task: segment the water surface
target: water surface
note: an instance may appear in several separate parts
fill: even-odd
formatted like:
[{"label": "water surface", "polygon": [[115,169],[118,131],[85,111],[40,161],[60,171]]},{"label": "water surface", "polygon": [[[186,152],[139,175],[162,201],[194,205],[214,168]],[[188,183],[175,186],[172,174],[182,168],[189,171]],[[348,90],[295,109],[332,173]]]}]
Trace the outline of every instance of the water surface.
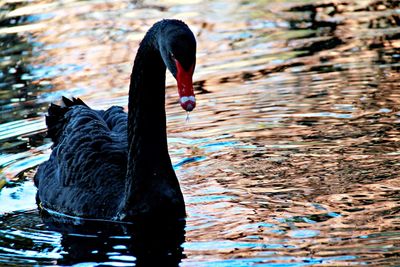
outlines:
[{"label": "water surface", "polygon": [[[1,3],[0,46],[0,186],[0,264],[6,266],[69,265],[86,266],[108,265],[118,266],[146,265],[149,256],[137,246],[151,247],[156,256],[163,255],[166,265],[199,266],[353,266],[400,266],[400,242],[400,111],[400,5],[398,1],[235,1],[156,1],[43,1],[7,1]],[[156,238],[163,228],[156,225],[139,234],[125,225],[107,225],[104,231],[86,232],[90,227],[75,229],[49,224],[39,216],[35,201],[35,188],[32,181],[36,166],[47,159],[51,143],[45,136],[44,116],[50,102],[58,102],[62,95],[80,97],[94,108],[105,108],[112,105],[126,106],[130,71],[137,47],[146,30],[156,21],[163,18],[178,18],[188,22],[198,41],[197,63],[194,80],[198,103],[188,122],[180,106],[174,79],[168,74],[166,102],[170,153],[186,200],[188,216],[185,229],[179,229],[166,245]]]}]

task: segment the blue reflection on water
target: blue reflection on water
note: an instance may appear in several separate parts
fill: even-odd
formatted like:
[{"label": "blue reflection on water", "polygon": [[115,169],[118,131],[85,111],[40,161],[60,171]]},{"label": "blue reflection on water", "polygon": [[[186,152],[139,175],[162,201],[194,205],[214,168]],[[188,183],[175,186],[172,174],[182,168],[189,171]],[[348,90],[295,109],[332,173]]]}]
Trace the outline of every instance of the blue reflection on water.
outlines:
[{"label": "blue reflection on water", "polygon": [[5,213],[23,210],[34,209],[36,208],[35,196],[36,194],[36,188],[34,185],[32,180],[28,180],[17,186],[10,187],[10,186],[4,188],[0,190],[0,214]]},{"label": "blue reflection on water", "polygon": [[183,246],[185,249],[192,250],[211,250],[218,249],[216,250],[225,249],[237,249],[243,248],[266,249],[271,249],[292,248],[296,248],[295,246],[283,244],[270,244],[262,243],[242,242],[222,240],[216,240],[214,241],[192,242],[188,243],[184,243]]},{"label": "blue reflection on water", "polygon": [[175,170],[177,170],[184,165],[189,163],[198,162],[202,161],[206,159],[206,157],[202,156],[197,157],[185,158],[177,163],[173,166]]},{"label": "blue reflection on water", "polygon": [[[251,258],[236,260],[238,259],[233,259],[217,261],[212,261],[200,263],[190,264],[192,263],[185,264],[185,266],[211,267],[221,267],[252,266],[287,267],[310,266],[317,264],[333,264],[337,261],[348,261],[353,260],[357,258],[356,256],[343,256],[320,258],[306,258],[300,259],[304,262],[293,262],[299,260],[299,258],[293,257],[282,256],[280,257],[270,257],[269,259],[263,258]],[[287,263],[275,263],[278,261],[283,262],[287,261]]]},{"label": "blue reflection on water", "polygon": [[293,238],[310,238],[315,237],[319,235],[320,231],[316,230],[307,229],[303,229],[301,230],[294,230],[289,233],[289,235]]},{"label": "blue reflection on water", "polygon": [[33,69],[32,70],[31,75],[35,78],[40,79],[44,79],[53,78],[59,76],[66,76],[72,74],[72,73],[82,71],[84,68],[84,66],[73,64],[58,64],[60,65],[52,66],[39,66]]}]

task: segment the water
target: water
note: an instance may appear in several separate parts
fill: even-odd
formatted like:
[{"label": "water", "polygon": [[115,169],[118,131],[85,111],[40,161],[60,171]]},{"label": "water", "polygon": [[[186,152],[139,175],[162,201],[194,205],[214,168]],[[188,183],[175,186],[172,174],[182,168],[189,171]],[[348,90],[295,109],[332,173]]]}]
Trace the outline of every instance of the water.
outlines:
[{"label": "water", "polygon": [[[38,1],[6,1],[0,4],[1,23],[0,34],[0,176],[0,266],[70,265],[83,266],[147,266],[157,259],[166,265],[199,266],[356,266],[400,266],[400,142],[400,99],[400,6],[398,1],[270,1],[183,1],[169,0],[153,2],[145,1]],[[32,179],[36,166],[47,158],[51,144],[45,137],[44,115],[50,102],[59,100],[61,96],[79,96],[96,109],[127,104],[127,91],[134,54],[145,31],[156,21],[166,17],[183,19],[190,25],[198,40],[198,60],[194,79],[198,106],[186,122],[187,114],[180,108],[174,79],[168,73],[167,104],[169,149],[186,201],[188,214],[187,223],[170,232],[160,223],[137,230],[128,225],[108,224],[99,228],[75,223],[56,225],[39,216],[35,201],[35,190]],[[169,242],[161,243],[166,234]]]}]

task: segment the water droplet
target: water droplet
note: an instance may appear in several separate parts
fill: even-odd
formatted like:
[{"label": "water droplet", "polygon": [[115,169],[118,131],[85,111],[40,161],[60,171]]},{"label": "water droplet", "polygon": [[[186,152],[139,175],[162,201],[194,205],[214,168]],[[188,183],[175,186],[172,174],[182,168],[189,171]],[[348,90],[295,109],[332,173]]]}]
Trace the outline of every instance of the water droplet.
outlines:
[{"label": "water droplet", "polygon": [[190,113],[188,110],[185,122],[188,123],[189,123],[189,119],[191,119],[189,117]]}]

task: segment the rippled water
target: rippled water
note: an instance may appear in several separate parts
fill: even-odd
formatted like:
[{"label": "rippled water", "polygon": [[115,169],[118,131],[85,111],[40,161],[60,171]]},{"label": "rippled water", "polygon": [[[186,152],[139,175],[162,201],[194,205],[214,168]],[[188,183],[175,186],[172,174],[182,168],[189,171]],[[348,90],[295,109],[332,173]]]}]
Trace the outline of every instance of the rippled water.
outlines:
[{"label": "rippled water", "polygon": [[[156,258],[165,265],[200,266],[355,266],[400,266],[400,74],[400,4],[397,0],[323,1],[180,1],[176,0],[152,1],[6,1],[0,2],[0,188],[0,266],[62,265],[93,266],[99,265],[118,266],[150,266]],[[194,79],[198,105],[187,123],[185,114],[179,106],[175,81],[168,73],[167,101],[168,129],[170,153],[186,200],[188,215],[185,231],[165,231],[156,224],[145,231],[132,229],[127,225],[107,225],[100,231],[88,232],[89,226],[72,224],[52,225],[38,215],[32,179],[36,166],[47,158],[51,144],[45,137],[44,115],[50,102],[59,100],[61,96],[79,96],[95,108],[127,104],[127,92],[132,61],[138,45],[145,32],[155,21],[166,17],[184,19],[196,34],[198,42],[198,60]],[[163,243],[158,238],[168,233],[171,242]]]}]

